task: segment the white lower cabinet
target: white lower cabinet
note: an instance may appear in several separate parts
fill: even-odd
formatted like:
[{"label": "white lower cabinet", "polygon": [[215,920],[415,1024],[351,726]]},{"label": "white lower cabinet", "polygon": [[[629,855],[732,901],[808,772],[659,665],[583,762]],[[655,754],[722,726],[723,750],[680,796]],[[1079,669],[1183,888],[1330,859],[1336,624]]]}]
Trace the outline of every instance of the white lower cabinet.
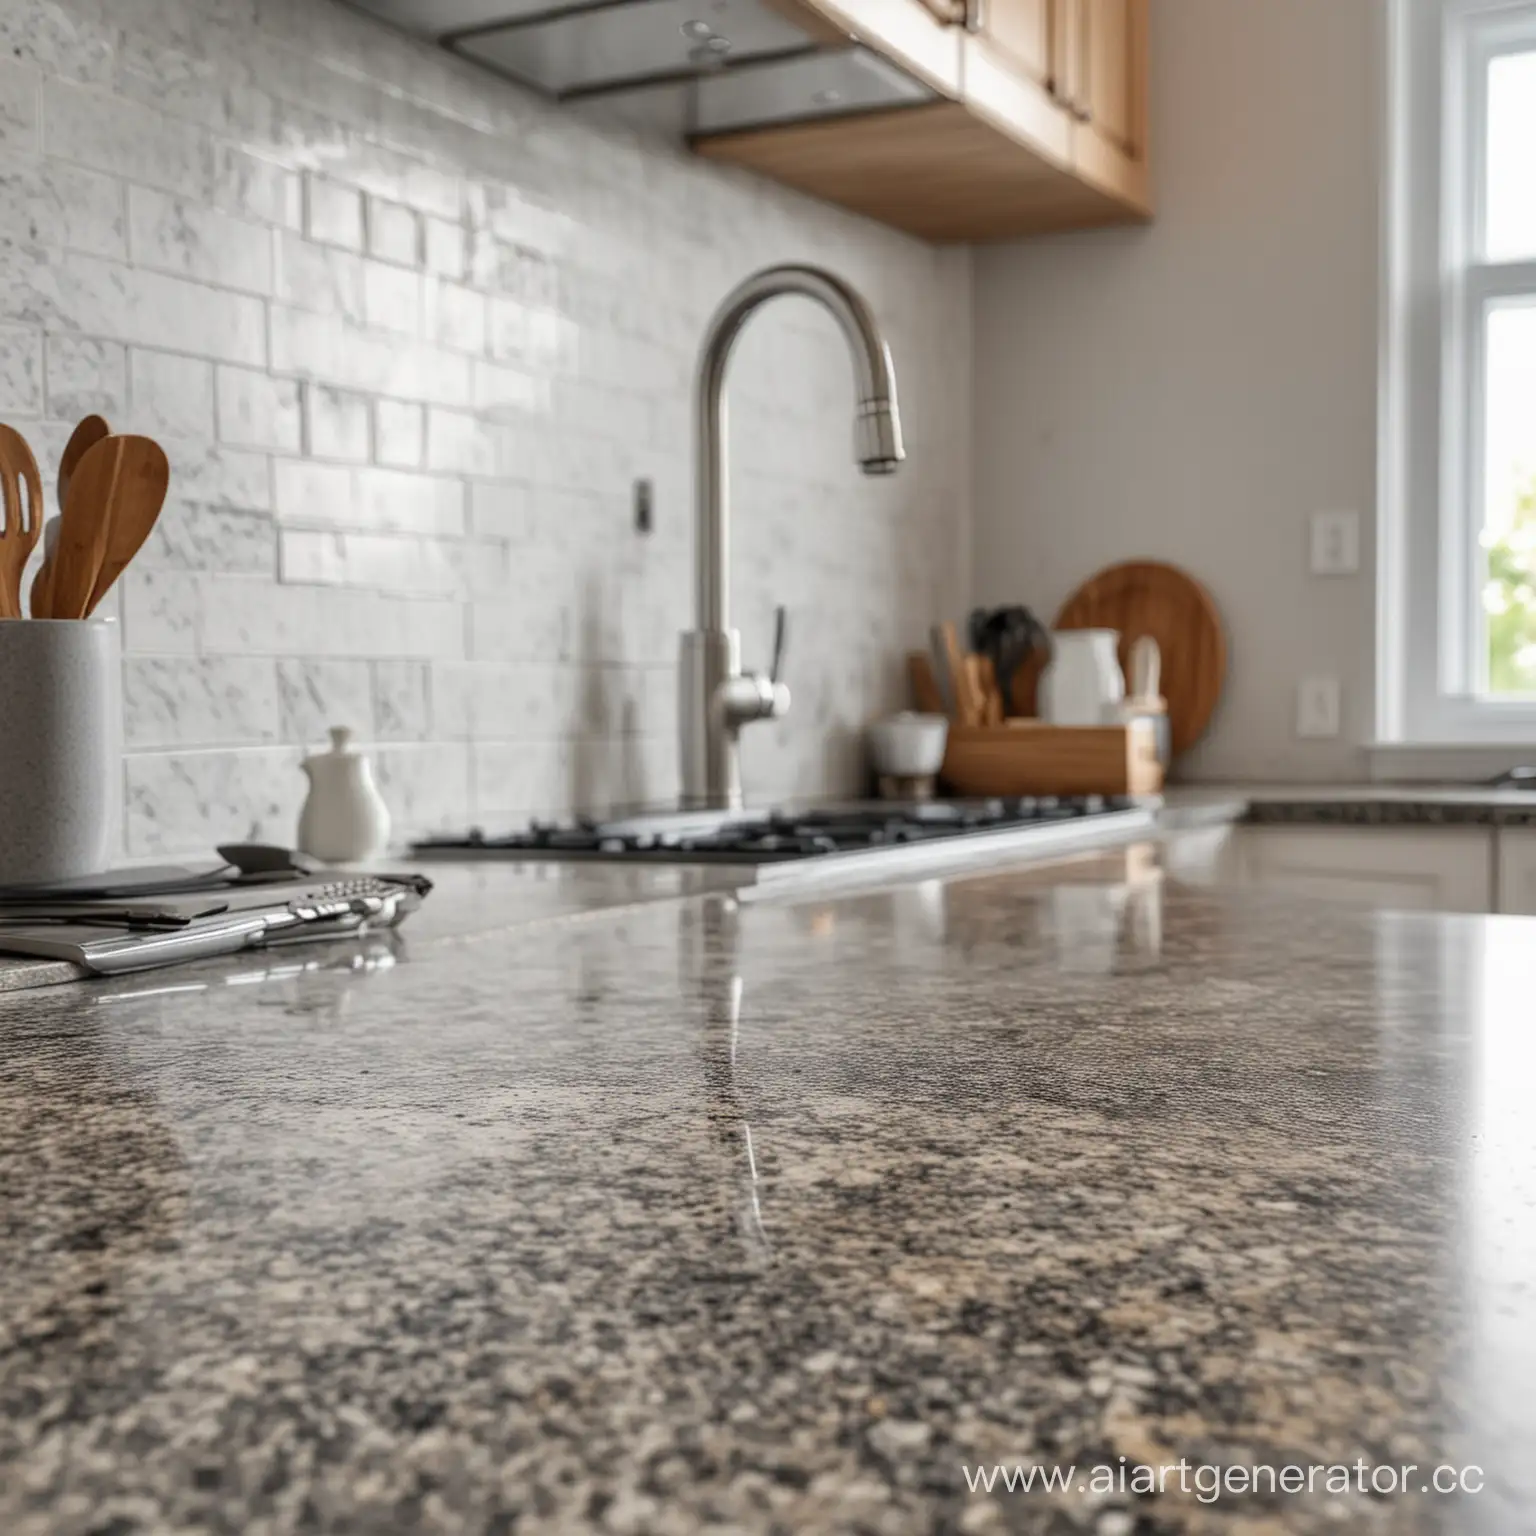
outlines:
[{"label": "white lower cabinet", "polygon": [[[1246,826],[1238,828],[1231,851],[1230,872],[1242,881],[1318,899],[1348,902],[1382,909],[1485,913],[1494,910],[1495,831],[1487,828],[1448,828],[1301,826]],[[1536,835],[1524,855],[1523,890],[1528,906],[1512,910],[1536,911]]]},{"label": "white lower cabinet", "polygon": [[1498,835],[1497,911],[1501,913],[1536,915],[1536,828],[1521,827],[1504,829]]}]

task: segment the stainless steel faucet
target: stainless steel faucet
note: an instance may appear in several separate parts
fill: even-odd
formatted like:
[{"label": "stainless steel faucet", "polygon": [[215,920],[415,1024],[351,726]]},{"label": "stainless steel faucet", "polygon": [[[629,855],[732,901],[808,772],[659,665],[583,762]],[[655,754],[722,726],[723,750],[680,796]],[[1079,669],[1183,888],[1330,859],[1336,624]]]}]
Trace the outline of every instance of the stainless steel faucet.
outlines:
[{"label": "stainless steel faucet", "polygon": [[743,674],[740,663],[740,636],[729,624],[729,523],[725,374],[732,346],[747,320],[764,301],[782,294],[798,294],[820,301],[840,324],[853,355],[858,391],[855,425],[855,457],[866,474],[890,474],[904,457],[894,369],[887,346],[864,299],[845,282],[823,269],[787,264],[762,270],[745,280],[723,302],[705,333],[696,386],[696,627],[681,638],[679,720],[683,804],[688,808],[730,811],[742,807],[738,733],[751,721],[781,718],[790,709],[790,691],[780,679],[786,633],[785,609],[777,609],[772,663],[768,674]]}]

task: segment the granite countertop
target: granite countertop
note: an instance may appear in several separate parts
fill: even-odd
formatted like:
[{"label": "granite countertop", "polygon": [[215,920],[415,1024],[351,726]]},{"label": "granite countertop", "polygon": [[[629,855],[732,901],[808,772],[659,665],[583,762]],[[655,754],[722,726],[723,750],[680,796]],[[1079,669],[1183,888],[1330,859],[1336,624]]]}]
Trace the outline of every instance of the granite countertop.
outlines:
[{"label": "granite countertop", "polygon": [[1375,826],[1536,826],[1536,790],[1472,784],[1374,784],[1250,785],[1173,785],[1165,793],[1165,815],[1170,824],[1184,825],[1193,817],[1240,819],[1259,824]]},{"label": "granite countertop", "polygon": [[[627,866],[614,863],[433,859],[422,865],[439,887],[412,927],[415,944],[560,916],[605,912],[615,907],[750,884],[750,870],[720,866],[657,865]],[[1157,831],[1173,834],[1232,823],[1361,826],[1536,826],[1536,792],[1471,785],[1198,785],[1171,785],[1161,798]],[[0,994],[83,979],[86,973],[68,964],[0,954]],[[410,867],[416,862],[403,854],[395,863]]]},{"label": "granite countertop", "polygon": [[[683,865],[649,866],[544,862],[437,862],[421,864],[403,856],[386,864],[390,868],[420,868],[435,882],[431,896],[409,920],[409,933],[414,952],[441,943],[451,943],[536,922],[606,913],[627,906],[733,887],[736,872],[725,869]],[[69,963],[0,954],[0,994],[88,979],[88,973]],[[327,945],[285,950],[286,958],[323,956]],[[271,964],[254,951],[246,963],[261,969]]]},{"label": "granite countertop", "polygon": [[[797,904],[680,896],[588,916],[412,935],[372,961],[328,949],[162,976],[0,997],[0,1530],[11,1536],[104,1532],[1096,1532],[1515,1532],[1534,1529],[1536,1119],[1529,1112],[1536,949],[1527,920],[1373,915],[1173,879],[1145,846],[1092,860]],[[1477,1464],[1484,1490],[1474,1496],[1228,1495],[970,1494],[965,1469],[1004,1463],[1121,1467],[1127,1465]]]}]

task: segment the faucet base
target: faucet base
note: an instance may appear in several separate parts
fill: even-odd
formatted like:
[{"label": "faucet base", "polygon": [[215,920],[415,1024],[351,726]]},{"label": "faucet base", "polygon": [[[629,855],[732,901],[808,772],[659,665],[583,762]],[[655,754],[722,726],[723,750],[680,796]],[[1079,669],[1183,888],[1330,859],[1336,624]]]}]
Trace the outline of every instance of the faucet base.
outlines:
[{"label": "faucet base", "polygon": [[740,635],[734,630],[687,630],[680,641],[678,706],[681,788],[681,805],[686,809],[736,810],[742,807],[737,730],[722,719],[711,719],[725,683],[740,674]]}]

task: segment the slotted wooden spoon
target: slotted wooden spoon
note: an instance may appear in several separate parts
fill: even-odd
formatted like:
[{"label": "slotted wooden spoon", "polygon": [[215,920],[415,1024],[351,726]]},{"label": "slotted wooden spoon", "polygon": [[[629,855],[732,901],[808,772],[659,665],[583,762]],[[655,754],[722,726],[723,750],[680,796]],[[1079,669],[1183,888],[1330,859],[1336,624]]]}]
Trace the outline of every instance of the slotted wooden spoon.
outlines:
[{"label": "slotted wooden spoon", "polygon": [[21,581],[23,570],[38,540],[45,514],[40,477],[34,455],[23,437],[11,427],[0,423],[0,495],[3,499],[3,517],[0,521],[0,618],[21,619]]},{"label": "slotted wooden spoon", "polygon": [[58,619],[80,619],[88,616],[112,582],[142,544],[159,513],[169,479],[169,466],[162,448],[150,438],[111,435],[88,449],[71,475],[55,556],[48,600],[49,616]]},{"label": "slotted wooden spoon", "polygon": [[[92,414],[82,419],[74,430],[61,457],[56,479],[57,498],[60,514],[67,503],[69,486],[74,473],[87,452],[98,442],[110,435],[110,426],[102,416]],[[43,564],[34,578],[30,594],[30,611],[34,618],[51,617],[50,595],[59,525],[58,520],[50,519],[46,531]]]}]

